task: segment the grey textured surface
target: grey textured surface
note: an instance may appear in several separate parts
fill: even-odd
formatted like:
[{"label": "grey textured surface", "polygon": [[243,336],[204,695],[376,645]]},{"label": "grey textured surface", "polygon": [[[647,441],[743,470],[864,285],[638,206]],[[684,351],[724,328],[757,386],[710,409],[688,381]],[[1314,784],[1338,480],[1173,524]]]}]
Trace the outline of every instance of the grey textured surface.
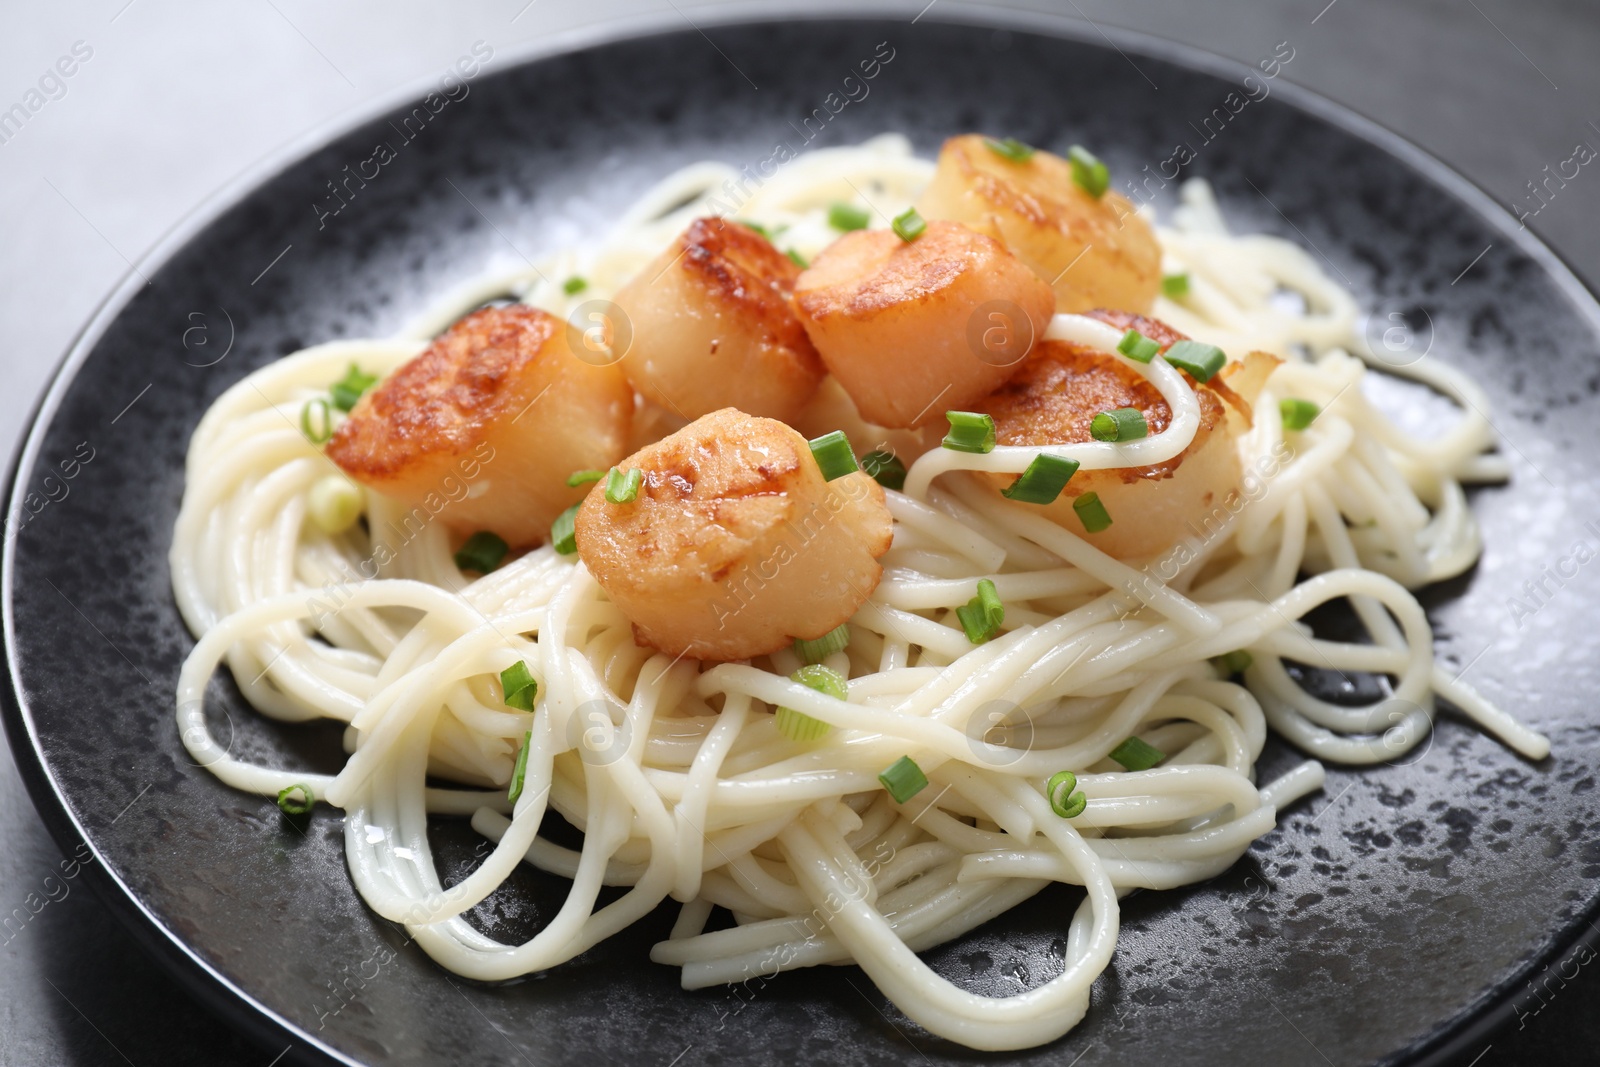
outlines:
[{"label": "grey textured surface", "polygon": [[[0,146],[0,212],[9,241],[1,303],[9,400],[0,428],[13,435],[50,364],[98,299],[153,240],[213,187],[280,140],[357,102],[446,65],[477,39],[511,43],[598,13],[516,3],[434,11],[336,13],[283,4],[221,14],[117,1],[100,9],[34,14],[31,29],[0,41],[0,57],[18,98],[45,68],[83,39],[95,52],[13,140]],[[1515,8],[1488,3],[1388,6],[1340,0],[1334,6],[1213,4],[1201,11],[1178,4],[1082,4],[1093,20],[1142,27],[1250,61],[1287,39],[1297,48],[1287,79],[1316,87],[1401,131],[1454,163],[1505,203],[1518,202],[1524,183],[1569,157],[1576,140],[1600,141],[1587,124],[1599,81],[1587,58],[1600,36],[1592,8],[1578,4]],[[276,1053],[232,1038],[157,975],[61,864],[59,850],[34,826],[29,803],[9,774],[0,795],[0,892],[11,907],[49,901],[17,932],[7,931],[0,966],[5,1019],[0,1055],[6,1063],[268,1063]],[[1582,1009],[1594,1001],[1584,975],[1565,984],[1523,1031],[1498,1035],[1482,1062],[1583,1062],[1595,1028]],[[1586,168],[1530,223],[1592,278],[1600,273],[1600,242],[1593,224],[1600,188]],[[1537,643],[1522,649],[1536,665]],[[1514,534],[1509,515],[1500,535]]]}]

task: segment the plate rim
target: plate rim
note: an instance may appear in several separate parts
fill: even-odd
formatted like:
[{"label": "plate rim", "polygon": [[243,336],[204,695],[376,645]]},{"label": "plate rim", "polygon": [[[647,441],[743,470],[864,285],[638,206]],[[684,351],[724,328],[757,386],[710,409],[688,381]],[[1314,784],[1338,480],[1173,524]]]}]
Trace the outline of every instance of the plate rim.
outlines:
[{"label": "plate rim", "polygon": [[[241,1029],[268,1046],[287,1039],[292,1061],[314,1053],[325,1063],[367,1067],[284,1017],[219,971],[145,905],[107,859],[77,816],[44,755],[16,663],[14,609],[15,537],[5,536],[0,547],[0,631],[5,679],[0,688],[0,716],[20,777],[47,831],[60,849],[88,845],[95,861],[85,865],[97,895],[141,947],[159,960],[171,976],[227,1024]],[[913,0],[820,0],[810,3],[739,0],[730,3],[674,5],[674,12],[614,17],[544,35],[504,48],[506,71],[576,52],[693,29],[767,26],[788,23],[881,21],[917,12],[910,20],[1026,32],[1118,51],[1126,50],[1227,80],[1255,68],[1210,50],[1143,30],[1105,26],[1083,17],[971,0],[945,0],[935,12]],[[84,361],[151,275],[242,200],[307,157],[358,127],[424,95],[435,79],[427,73],[328,117],[259,156],[204,197],[167,229],[109,290],[67,345],[29,412],[6,471],[4,516],[7,521],[19,513],[45,434]],[[1535,262],[1600,339],[1600,300],[1570,264],[1483,188],[1435,155],[1362,112],[1283,76],[1274,88],[1289,104],[1388,154],[1439,188]],[[1378,1063],[1435,1067],[1475,1045],[1512,1018],[1514,992],[1530,974],[1582,946],[1600,946],[1599,894],[1588,910],[1559,931],[1549,946],[1410,1045],[1384,1055]]]}]

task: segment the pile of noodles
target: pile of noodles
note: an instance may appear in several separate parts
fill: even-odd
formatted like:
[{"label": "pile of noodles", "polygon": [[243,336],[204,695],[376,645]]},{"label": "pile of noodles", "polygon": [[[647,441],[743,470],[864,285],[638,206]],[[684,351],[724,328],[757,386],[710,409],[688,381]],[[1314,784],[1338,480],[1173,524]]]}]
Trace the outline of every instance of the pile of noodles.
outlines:
[{"label": "pile of noodles", "polygon": [[[308,494],[336,470],[300,430],[302,409],[355,363],[388,374],[467,309],[506,292],[561,315],[614,291],[708,207],[734,171],[708,162],[675,173],[627,212],[605,244],[562,252],[516,275],[486,278],[453,294],[402,339],[321,344],[255,371],[217,400],[194,434],[171,558],[177,600],[199,642],[182,670],[176,705],[183,741],[197,761],[234,787],[269,795],[298,784],[345,812],[348,867],[363,898],[452,972],[501,980],[561,964],[672,898],[683,906],[671,936],[652,951],[692,989],[826,963],[857,963],[908,1016],[933,1032],[983,1050],[1037,1046],[1074,1027],[1117,943],[1119,894],[1195,883],[1229,868],[1286,805],[1322,784],[1317,761],[1262,785],[1253,770],[1269,726],[1315,758],[1360,764],[1395,758],[1426,735],[1440,697],[1517,751],[1537,759],[1549,744],[1441,670],[1415,589],[1468,569],[1481,546],[1461,485],[1505,476],[1476,387],[1430,361],[1405,373],[1460,403],[1460,421],[1429,440],[1405,435],[1362,392],[1369,360],[1354,299],[1297,247],[1273,237],[1229,235],[1204,182],[1190,181],[1162,243],[1165,270],[1189,273],[1187,297],[1159,300],[1153,315],[1236,356],[1257,348],[1284,357],[1256,407],[1269,413],[1288,395],[1322,405],[1312,426],[1288,440],[1276,418],[1259,418],[1242,441],[1243,492],[1171,553],[1141,565],[1118,561],[959,468],[1021,470],[1017,456],[934,452],[913,464],[904,493],[887,493],[896,528],[882,584],[849,622],[850,645],[825,661],[850,679],[843,703],[789,679],[801,661],[788,649],[749,663],[702,664],[645,649],[578,559],[543,546],[474,581],[456,567],[447,530],[369,492],[364,523],[332,537],[307,520]],[[831,242],[827,205],[860,197],[886,217],[908,206],[932,173],[900,137],[802,156],[759,187],[738,211],[809,257]],[[1032,990],[1000,1000],[970,993],[938,976],[915,955],[1001,914],[1054,881],[1083,887],[1060,972]],[[210,677],[224,661],[254,707],[276,719],[344,721],[349,761],[335,777],[238,762],[208,732],[202,704]],[[565,906],[530,942],[511,946],[488,939],[462,918],[524,861],[572,880]],[[1161,359],[1141,369],[1173,406],[1172,426],[1135,446],[1072,446],[1087,468],[1147,464],[1181,452],[1194,432],[1194,394]],[[465,881],[443,888],[425,833],[429,814],[466,815],[496,846]],[[1369,707],[1333,706],[1303,691],[1285,662],[1389,677],[1388,696]],[[975,647],[953,614],[988,577],[1006,606],[1006,633]],[[1367,630],[1366,644],[1319,639],[1303,619],[1328,601],[1348,601]],[[881,787],[877,773],[909,754],[931,783],[902,805]],[[497,675],[521,660],[539,683],[532,714],[505,705]],[[772,710],[782,704],[832,726],[822,741],[799,745],[777,731]],[[1071,820],[1054,811],[1045,781],[1070,769],[1088,804]],[[1105,349],[1117,334],[1091,320],[1058,315],[1051,334]],[[1108,755],[1131,736],[1169,755],[1153,769],[1127,771]],[[584,832],[581,851],[559,847],[537,833],[550,809]],[[1253,661],[1240,684],[1222,677],[1212,658],[1243,649]],[[526,735],[524,784],[513,805],[506,788]],[[736,925],[705,933],[713,907],[728,909]],[[588,279],[588,292],[569,296],[559,283],[572,274]],[[604,885],[630,887],[606,907],[595,906]]]}]

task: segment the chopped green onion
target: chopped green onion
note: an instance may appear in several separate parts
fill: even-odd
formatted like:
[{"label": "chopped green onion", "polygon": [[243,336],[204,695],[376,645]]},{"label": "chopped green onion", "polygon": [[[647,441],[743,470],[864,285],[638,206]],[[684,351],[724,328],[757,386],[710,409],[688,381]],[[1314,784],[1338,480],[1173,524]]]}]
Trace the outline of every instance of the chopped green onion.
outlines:
[{"label": "chopped green onion", "polygon": [[827,734],[831,728],[829,724],[786,706],[781,706],[776,709],[775,724],[780,733],[788,739],[799,742],[812,742],[818,740]]},{"label": "chopped green onion", "polygon": [[1003,496],[1020,502],[1044,505],[1052,503],[1079,468],[1079,461],[1041,452],[1030,463],[1026,470],[1008,487],[1001,490]]},{"label": "chopped green onion", "polygon": [[863,470],[885,488],[897,491],[903,489],[906,476],[906,468],[902,461],[892,452],[882,451],[872,451],[861,457],[860,464]]},{"label": "chopped green onion", "polygon": [[[302,783],[296,783],[278,791],[276,800],[277,805],[286,816],[303,816],[313,809],[316,797],[310,787]],[[298,799],[293,795],[297,793],[301,794]]]},{"label": "chopped green onion", "polygon": [[835,202],[829,207],[828,218],[829,225],[838,230],[846,232],[868,228],[871,216],[869,211],[845,202]]},{"label": "chopped green onion", "polygon": [[1214,658],[1212,662],[1225,677],[1229,677],[1244,673],[1253,663],[1253,657],[1247,650],[1239,649]]},{"label": "chopped green onion", "polygon": [[1145,438],[1148,434],[1148,425],[1141,411],[1137,408],[1125,407],[1095,414],[1091,422],[1091,434],[1096,440],[1110,442],[1129,441]]},{"label": "chopped green onion", "polygon": [[1278,402],[1283,426],[1286,430],[1299,431],[1305,430],[1321,412],[1320,406],[1311,401],[1298,398],[1287,398]]},{"label": "chopped green onion", "polygon": [[[793,673],[790,679],[817,691],[841,701],[847,699],[847,680],[841,673],[823,665],[814,663],[803,667]],[[786,706],[780,706],[776,711],[778,729],[789,739],[799,741],[814,741],[826,734],[832,728],[827,723]]]},{"label": "chopped green onion", "polygon": [[551,525],[550,541],[559,554],[570,555],[577,553],[575,530],[575,518],[580,505],[574,504],[562,512]]},{"label": "chopped green onion", "polygon": [[345,412],[351,411],[362,395],[378,381],[378,376],[363,373],[355,363],[351,363],[345,377],[330,388],[334,406]]},{"label": "chopped green onion", "polygon": [[1199,383],[1208,382],[1227,362],[1226,354],[1216,346],[1190,340],[1181,340],[1171,345],[1164,354],[1168,363],[1187,372]]},{"label": "chopped green onion", "polygon": [[970,642],[975,645],[985,643],[997,635],[1005,618],[1005,610],[992,580],[986,578],[979,581],[976,596],[966,604],[957,608],[956,614]]},{"label": "chopped green onion", "polygon": [[903,241],[910,242],[918,238],[926,229],[926,222],[913,206],[893,219],[891,228]]},{"label": "chopped green onion", "polygon": [[307,512],[316,526],[330,535],[340,534],[355,524],[362,514],[364,501],[361,489],[342,474],[333,474],[318,480],[310,489],[308,495]]},{"label": "chopped green onion", "polygon": [[985,454],[991,452],[996,444],[996,425],[992,416],[982,413],[955,411],[947,411],[946,416],[951,429],[942,442],[943,448],[970,453]]},{"label": "chopped green onion", "polygon": [[1161,284],[1162,294],[1175,301],[1188,295],[1190,290],[1190,276],[1186,271],[1164,275]]},{"label": "chopped green onion", "polygon": [[1099,158],[1080,145],[1073,145],[1068,152],[1068,158],[1071,170],[1072,181],[1090,195],[1098,199],[1108,190],[1110,182],[1109,169]]},{"label": "chopped green onion", "polygon": [[1064,818],[1071,819],[1083,813],[1087,805],[1087,797],[1081,790],[1070,795],[1062,806],[1052,805],[1057,814]]},{"label": "chopped green onion", "polygon": [[513,804],[518,800],[523,790],[529,751],[531,747],[531,729],[525,733],[524,741],[516,761],[508,793],[508,801]]},{"label": "chopped green onion", "polygon": [[562,285],[563,292],[568,295],[574,295],[582,292],[587,289],[588,283],[586,279],[580,276],[575,275],[567,278]]},{"label": "chopped green onion", "polygon": [[1098,533],[1112,525],[1112,519],[1097,493],[1091,491],[1083,494],[1073,501],[1073,509],[1088,533]]},{"label": "chopped green onion", "polygon": [[919,766],[908,756],[903,756],[878,775],[879,780],[897,803],[903,804],[928,786],[928,779]]},{"label": "chopped green onion", "polygon": [[508,543],[491,531],[478,531],[471,535],[455,554],[453,559],[461,570],[472,570],[487,574],[499,566],[509,549]]},{"label": "chopped green onion", "polygon": [[809,664],[819,663],[828,657],[847,648],[850,641],[849,624],[843,623],[818,639],[795,639],[794,644],[794,651],[804,661]]},{"label": "chopped green onion", "polygon": [[982,141],[990,151],[1007,160],[1014,163],[1024,163],[1030,160],[1035,152],[1035,148],[1015,138],[1007,137],[998,140],[986,137]]},{"label": "chopped green onion", "polygon": [[[326,443],[331,438],[333,431],[331,410],[327,400],[316,398],[307,403],[301,410],[300,427],[305,437],[312,443],[319,446]],[[314,409],[320,413],[314,420],[312,413]]]},{"label": "chopped green onion", "polygon": [[847,700],[848,682],[844,675],[834,669],[819,663],[806,665],[793,672],[791,679],[817,691],[841,701]]},{"label": "chopped green onion", "polygon": [[809,267],[809,261],[796,250],[791,248],[786,251],[787,257],[797,265],[803,269]]},{"label": "chopped green onion", "polygon": [[1140,771],[1156,766],[1166,757],[1164,753],[1135,736],[1131,736],[1121,743],[1109,754],[1111,759],[1120,764],[1128,771]]},{"label": "chopped green onion", "polygon": [[837,430],[808,441],[812,452],[825,479],[830,481],[857,471],[859,467],[851,445],[843,432]]},{"label": "chopped green onion", "polygon": [[1159,353],[1161,348],[1160,343],[1145,336],[1135,329],[1129,329],[1118,342],[1117,351],[1131,359],[1141,363],[1149,363],[1155,355]]},{"label": "chopped green onion", "polygon": [[762,224],[748,220],[734,220],[739,224],[770,240],[775,236],[778,231],[774,230],[770,230]]},{"label": "chopped green onion", "polygon": [[636,500],[644,480],[643,470],[635,468],[624,471],[619,468],[612,468],[607,475],[604,493],[605,499],[612,504],[627,504]]},{"label": "chopped green onion", "polygon": [[503,693],[503,702],[506,706],[531,713],[538,688],[536,680],[532,676],[525,661],[519,661],[501,672],[500,677]]},{"label": "chopped green onion", "polygon": [[575,487],[600,481],[606,477],[608,472],[604,470],[587,469],[575,471],[566,478],[566,486]]},{"label": "chopped green onion", "polygon": [[1063,770],[1053,775],[1047,782],[1046,795],[1052,808],[1058,816],[1070,819],[1082,813],[1088,800],[1082,791],[1077,791],[1077,778],[1071,771]]}]

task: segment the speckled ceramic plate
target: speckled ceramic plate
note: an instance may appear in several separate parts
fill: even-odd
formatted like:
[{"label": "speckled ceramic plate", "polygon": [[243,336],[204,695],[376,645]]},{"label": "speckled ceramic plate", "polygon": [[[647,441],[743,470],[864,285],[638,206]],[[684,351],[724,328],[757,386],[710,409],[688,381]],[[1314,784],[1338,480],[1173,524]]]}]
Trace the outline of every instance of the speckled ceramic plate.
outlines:
[{"label": "speckled ceramic plate", "polygon": [[[9,730],[33,797],[64,847],[93,846],[92,871],[118,914],[225,1013],[312,1062],[424,1064],[996,1062],[1217,1062],[1315,1065],[1439,1058],[1506,1012],[1530,1010],[1525,976],[1558,960],[1585,926],[1600,890],[1600,792],[1596,792],[1596,605],[1578,591],[1576,544],[1600,545],[1594,457],[1599,451],[1597,306],[1553,257],[1468,184],[1392,136],[1293,87],[1291,49],[1241,67],[1150,40],[944,5],[916,21],[833,17],[795,22],[676,21],[548,45],[537,55],[492,54],[462,91],[368,112],[230,192],[155,252],[85,330],[47,396],[18,463],[3,564]],[[1081,1027],[1048,1048],[989,1057],[937,1040],[911,1025],[853,968],[829,968],[692,994],[645,956],[671,922],[665,909],[567,965],[515,984],[483,988],[448,976],[360,903],[345,872],[339,820],[321,812],[304,833],[285,825],[270,802],[232,792],[186,758],[173,723],[174,678],[191,642],[172,603],[166,559],[188,437],[209,402],[248,371],[317,340],[391,333],[426,299],[479,272],[591,234],[671,167],[705,157],[758,164],[781,146],[836,145],[899,129],[929,155],[947,133],[995,130],[1058,149],[1081,140],[1169,205],[1176,171],[1209,178],[1238,228],[1284,234],[1313,249],[1373,310],[1373,335],[1396,360],[1437,359],[1465,369],[1489,391],[1514,479],[1473,497],[1489,547],[1474,572],[1426,595],[1445,663],[1553,737],[1554,756],[1530,765],[1447,714],[1429,744],[1399,764],[1330,773],[1326,791],[1294,806],[1233,870],[1208,884],[1128,900],[1119,950]],[[928,955],[936,969],[970,989],[1005,995],[1040,983],[1060,968],[1072,893],[1061,888]],[[336,729],[268,725],[219,681],[214,728],[239,756],[269,764],[331,768],[339,761]],[[526,869],[473,914],[484,930],[525,939],[562,899],[563,882]],[[474,862],[475,839],[463,823],[440,820],[434,835],[442,868],[456,878]],[[1393,388],[1394,402],[1420,420],[1434,409],[1416,392]],[[1262,760],[1269,777],[1299,757],[1274,742]]]}]

